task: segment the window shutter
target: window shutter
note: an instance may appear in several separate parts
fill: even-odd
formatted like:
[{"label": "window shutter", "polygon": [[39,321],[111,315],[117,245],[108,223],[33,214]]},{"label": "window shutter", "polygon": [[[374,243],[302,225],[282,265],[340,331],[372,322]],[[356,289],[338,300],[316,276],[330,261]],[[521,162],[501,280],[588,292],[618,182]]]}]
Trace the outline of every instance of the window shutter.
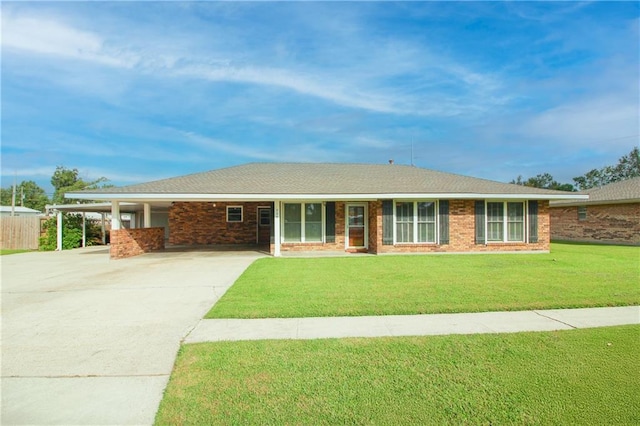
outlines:
[{"label": "window shutter", "polygon": [[393,245],[393,200],[382,200],[382,214],[383,218],[382,222],[383,234],[383,245]]},{"label": "window shutter", "polygon": [[439,243],[442,245],[449,244],[449,200],[439,200]]},{"label": "window shutter", "polygon": [[528,200],[528,213],[529,235],[529,243],[538,243],[538,201],[534,200]]},{"label": "window shutter", "polygon": [[475,201],[475,239],[476,244],[485,244],[486,239],[485,234],[485,201]]},{"label": "window shutter", "polygon": [[325,207],[325,227],[326,237],[325,241],[328,243],[335,243],[335,202],[326,202]]}]

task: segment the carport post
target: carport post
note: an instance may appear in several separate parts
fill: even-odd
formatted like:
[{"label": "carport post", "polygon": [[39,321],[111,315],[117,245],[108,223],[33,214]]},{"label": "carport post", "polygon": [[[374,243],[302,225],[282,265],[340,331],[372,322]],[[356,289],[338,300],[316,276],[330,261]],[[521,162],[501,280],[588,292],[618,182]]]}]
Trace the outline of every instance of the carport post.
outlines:
[{"label": "carport post", "polygon": [[143,211],[144,221],[144,228],[150,228],[151,226],[151,207],[149,203],[144,203],[143,208],[144,206],[144,213]]},{"label": "carport post", "polygon": [[62,251],[63,247],[63,234],[62,236],[63,230],[63,218],[62,211],[58,211],[57,214],[57,246],[56,250],[58,251]]},{"label": "carport post", "polygon": [[111,222],[112,220],[111,229],[114,230],[120,230],[121,228],[121,221],[120,212],[119,201],[117,200],[112,200],[111,217],[112,215]]},{"label": "carport post", "polygon": [[281,253],[280,251],[281,247],[280,241],[281,237],[280,228],[280,201],[274,201],[274,241],[275,245],[274,250],[274,257],[280,257]]},{"label": "carport post", "polygon": [[102,240],[102,244],[105,245],[106,245],[106,236],[105,217],[105,212],[101,213],[101,226]]},{"label": "carport post", "polygon": [[83,248],[86,247],[86,213],[84,212],[82,212],[82,246]]}]

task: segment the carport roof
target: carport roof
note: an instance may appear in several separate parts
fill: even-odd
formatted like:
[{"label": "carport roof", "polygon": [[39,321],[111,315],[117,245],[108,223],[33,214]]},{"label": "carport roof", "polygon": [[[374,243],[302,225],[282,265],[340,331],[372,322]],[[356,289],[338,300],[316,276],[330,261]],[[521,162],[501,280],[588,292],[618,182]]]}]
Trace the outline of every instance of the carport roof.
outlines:
[{"label": "carport roof", "polygon": [[103,200],[233,200],[313,198],[354,199],[379,198],[412,198],[420,196],[456,196],[462,198],[493,197],[547,199],[587,198],[570,192],[544,190],[410,166],[385,164],[305,163],[252,163],[248,164],[133,185],[67,193],[68,198]]}]

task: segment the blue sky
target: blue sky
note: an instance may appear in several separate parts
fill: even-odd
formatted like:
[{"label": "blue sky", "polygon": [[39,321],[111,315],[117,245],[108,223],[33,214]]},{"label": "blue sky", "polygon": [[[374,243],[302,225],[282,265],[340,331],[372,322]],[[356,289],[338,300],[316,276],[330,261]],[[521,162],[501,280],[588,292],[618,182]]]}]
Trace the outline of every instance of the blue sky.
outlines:
[{"label": "blue sky", "polygon": [[616,161],[638,144],[640,129],[639,2],[256,2],[183,2],[2,2],[2,187],[31,178],[51,192],[50,178],[57,165],[78,169],[85,180],[107,177],[113,185],[125,185],[257,161],[350,162],[411,164],[418,166],[502,181],[548,172],[561,182]]}]

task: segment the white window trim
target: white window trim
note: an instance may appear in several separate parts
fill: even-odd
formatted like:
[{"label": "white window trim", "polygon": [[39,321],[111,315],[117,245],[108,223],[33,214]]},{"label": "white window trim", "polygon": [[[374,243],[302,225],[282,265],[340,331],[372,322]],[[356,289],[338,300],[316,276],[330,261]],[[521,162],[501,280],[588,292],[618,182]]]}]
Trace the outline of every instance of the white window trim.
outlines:
[{"label": "white window trim", "polygon": [[[393,199],[393,245],[435,245],[439,244],[440,238],[439,231],[440,233],[439,220],[439,200],[435,199],[411,200]],[[433,242],[418,242],[418,204],[423,202],[433,202],[435,211],[434,210],[435,222],[434,221],[435,228],[435,237]],[[397,225],[398,221],[397,208],[397,203],[404,203],[407,202],[413,203],[413,242],[397,242]]]},{"label": "white window trim", "polygon": [[[326,210],[324,202],[310,201],[300,201],[298,202],[282,202],[282,212],[280,220],[281,222],[281,239],[282,243],[286,243],[299,244],[303,243],[310,244],[326,243],[326,234],[325,223],[326,225],[325,214]],[[285,238],[285,216],[284,212],[287,204],[301,204],[301,237],[300,241],[287,241]],[[306,234],[305,224],[306,226],[305,209],[307,204],[321,204],[321,241],[306,241]]]},{"label": "white window trim", "polygon": [[[514,244],[527,243],[529,242],[528,227],[528,202],[516,200],[485,200],[485,244]],[[508,203],[517,203],[523,205],[523,236],[522,240],[508,240]],[[488,226],[489,221],[488,206],[489,203],[502,203],[503,208],[502,229],[503,231],[502,240],[488,240],[489,231]]]},{"label": "white window trim", "polygon": [[[237,205],[230,206],[232,205],[226,207],[226,221],[229,223],[243,223],[244,221],[244,210],[243,206]],[[235,220],[229,220],[229,209],[233,209],[231,208],[239,208],[240,210],[240,219],[239,221]]]}]

